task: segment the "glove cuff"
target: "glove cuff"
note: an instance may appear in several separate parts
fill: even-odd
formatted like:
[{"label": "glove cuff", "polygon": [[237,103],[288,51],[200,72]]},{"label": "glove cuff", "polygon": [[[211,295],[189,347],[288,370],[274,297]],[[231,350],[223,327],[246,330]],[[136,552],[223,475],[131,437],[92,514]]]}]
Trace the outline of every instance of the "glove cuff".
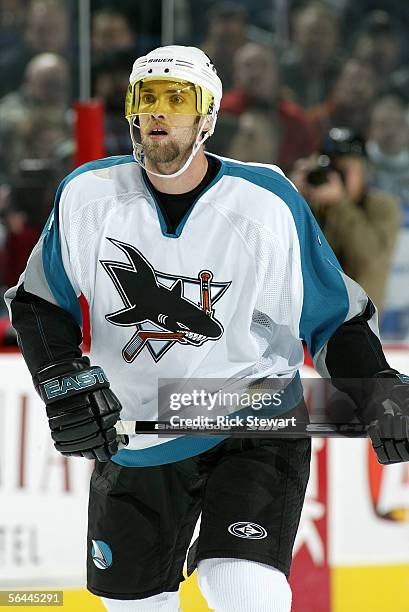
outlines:
[{"label": "glove cuff", "polygon": [[47,366],[38,371],[35,377],[34,382],[37,391],[46,405],[81,394],[98,390],[98,389],[109,388],[109,382],[104,372],[101,367],[97,366],[90,367],[90,361],[86,356],[78,359],[58,362]]}]

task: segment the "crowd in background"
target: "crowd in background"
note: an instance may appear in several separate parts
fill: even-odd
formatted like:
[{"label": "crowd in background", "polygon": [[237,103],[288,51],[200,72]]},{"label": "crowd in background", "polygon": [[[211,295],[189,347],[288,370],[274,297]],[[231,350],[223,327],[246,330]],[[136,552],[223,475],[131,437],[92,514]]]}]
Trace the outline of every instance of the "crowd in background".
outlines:
[{"label": "crowd in background", "polygon": [[[409,339],[409,4],[398,0],[295,0],[241,0],[225,2],[214,0],[174,0],[175,43],[199,45],[213,61],[224,84],[224,95],[215,134],[208,142],[208,151],[241,160],[279,165],[305,197],[346,273],[363,286],[379,309],[382,339],[396,342]],[[72,106],[78,95],[78,2],[59,0],[3,0],[0,8],[0,285],[4,289],[16,282],[50,212],[56,186],[72,167],[75,150]],[[161,0],[139,3],[129,0],[93,0],[91,4],[92,95],[104,101],[106,155],[130,154],[129,130],[123,112],[125,94],[133,59],[161,44]],[[0,345],[15,341],[3,315],[0,307]]]}]

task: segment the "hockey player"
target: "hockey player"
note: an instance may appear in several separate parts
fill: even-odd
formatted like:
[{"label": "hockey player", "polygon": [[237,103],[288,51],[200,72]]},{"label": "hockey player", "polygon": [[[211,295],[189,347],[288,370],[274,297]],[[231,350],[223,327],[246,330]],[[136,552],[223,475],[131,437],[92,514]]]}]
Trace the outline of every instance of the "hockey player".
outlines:
[{"label": "hockey player", "polygon": [[[163,439],[152,435],[133,435],[118,449],[117,420],[153,420],[156,415],[158,378],[264,377],[297,379],[305,341],[319,373],[327,377],[377,377],[377,385],[360,416],[368,425],[379,460],[384,463],[409,460],[407,418],[401,414],[409,388],[387,364],[377,335],[376,310],[361,288],[345,276],[303,199],[277,167],[240,163],[204,153],[204,143],[214,130],[223,87],[209,58],[196,48],[171,46],[159,48],[134,62],[126,102],[126,116],[129,122],[135,156],[113,157],[86,164],[67,176],[58,189],[52,214],[20,280],[6,295],[21,349],[37,389],[44,402],[55,446],[62,454],[97,459],[90,486],[88,540],[88,590],[102,597],[107,610],[177,611],[184,560],[197,519],[202,512],[200,534],[192,565],[197,565],[200,587],[210,607],[218,612],[290,612],[291,592],[287,579],[309,473],[310,439],[248,439],[184,436]],[[90,359],[81,354],[81,319],[78,297],[82,292],[91,308],[92,348]]]}]

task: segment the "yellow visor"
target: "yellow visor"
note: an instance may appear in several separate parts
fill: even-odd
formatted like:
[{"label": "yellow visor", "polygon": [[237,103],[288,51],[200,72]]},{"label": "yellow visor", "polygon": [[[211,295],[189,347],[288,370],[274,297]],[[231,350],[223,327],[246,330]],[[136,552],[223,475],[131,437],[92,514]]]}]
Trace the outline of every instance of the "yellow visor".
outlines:
[{"label": "yellow visor", "polygon": [[204,87],[189,82],[166,78],[155,77],[146,78],[129,85],[125,103],[125,117],[128,119],[140,114],[160,113],[166,115],[172,114],[187,115],[198,115],[205,116],[211,113],[213,98],[211,92]]}]

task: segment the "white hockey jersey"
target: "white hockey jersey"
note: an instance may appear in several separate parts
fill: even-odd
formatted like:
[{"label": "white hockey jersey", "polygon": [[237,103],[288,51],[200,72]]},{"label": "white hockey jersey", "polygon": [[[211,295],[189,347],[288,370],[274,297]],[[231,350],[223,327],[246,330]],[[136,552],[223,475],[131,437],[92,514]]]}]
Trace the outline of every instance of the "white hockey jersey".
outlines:
[{"label": "white hockey jersey", "polygon": [[[325,347],[329,338],[342,323],[363,311],[368,297],[356,283],[344,275],[307,205],[291,183],[277,167],[249,164],[220,158],[221,167],[216,177],[189,210],[173,235],[169,235],[144,173],[130,156],[103,159],[84,165],[69,175],[58,188],[53,212],[20,280],[27,290],[68,311],[81,324],[78,296],[83,293],[90,307],[92,341],[91,364],[102,366],[123,407],[121,418],[125,420],[157,420],[157,380],[167,378],[210,378],[295,376],[303,361],[302,338],[306,343],[320,373],[326,377]],[[150,435],[131,436],[129,446],[120,450],[113,460],[124,465],[155,465],[179,460],[202,452],[220,441],[217,437],[181,436],[166,440]],[[10,301],[16,288],[7,293]]]}]

